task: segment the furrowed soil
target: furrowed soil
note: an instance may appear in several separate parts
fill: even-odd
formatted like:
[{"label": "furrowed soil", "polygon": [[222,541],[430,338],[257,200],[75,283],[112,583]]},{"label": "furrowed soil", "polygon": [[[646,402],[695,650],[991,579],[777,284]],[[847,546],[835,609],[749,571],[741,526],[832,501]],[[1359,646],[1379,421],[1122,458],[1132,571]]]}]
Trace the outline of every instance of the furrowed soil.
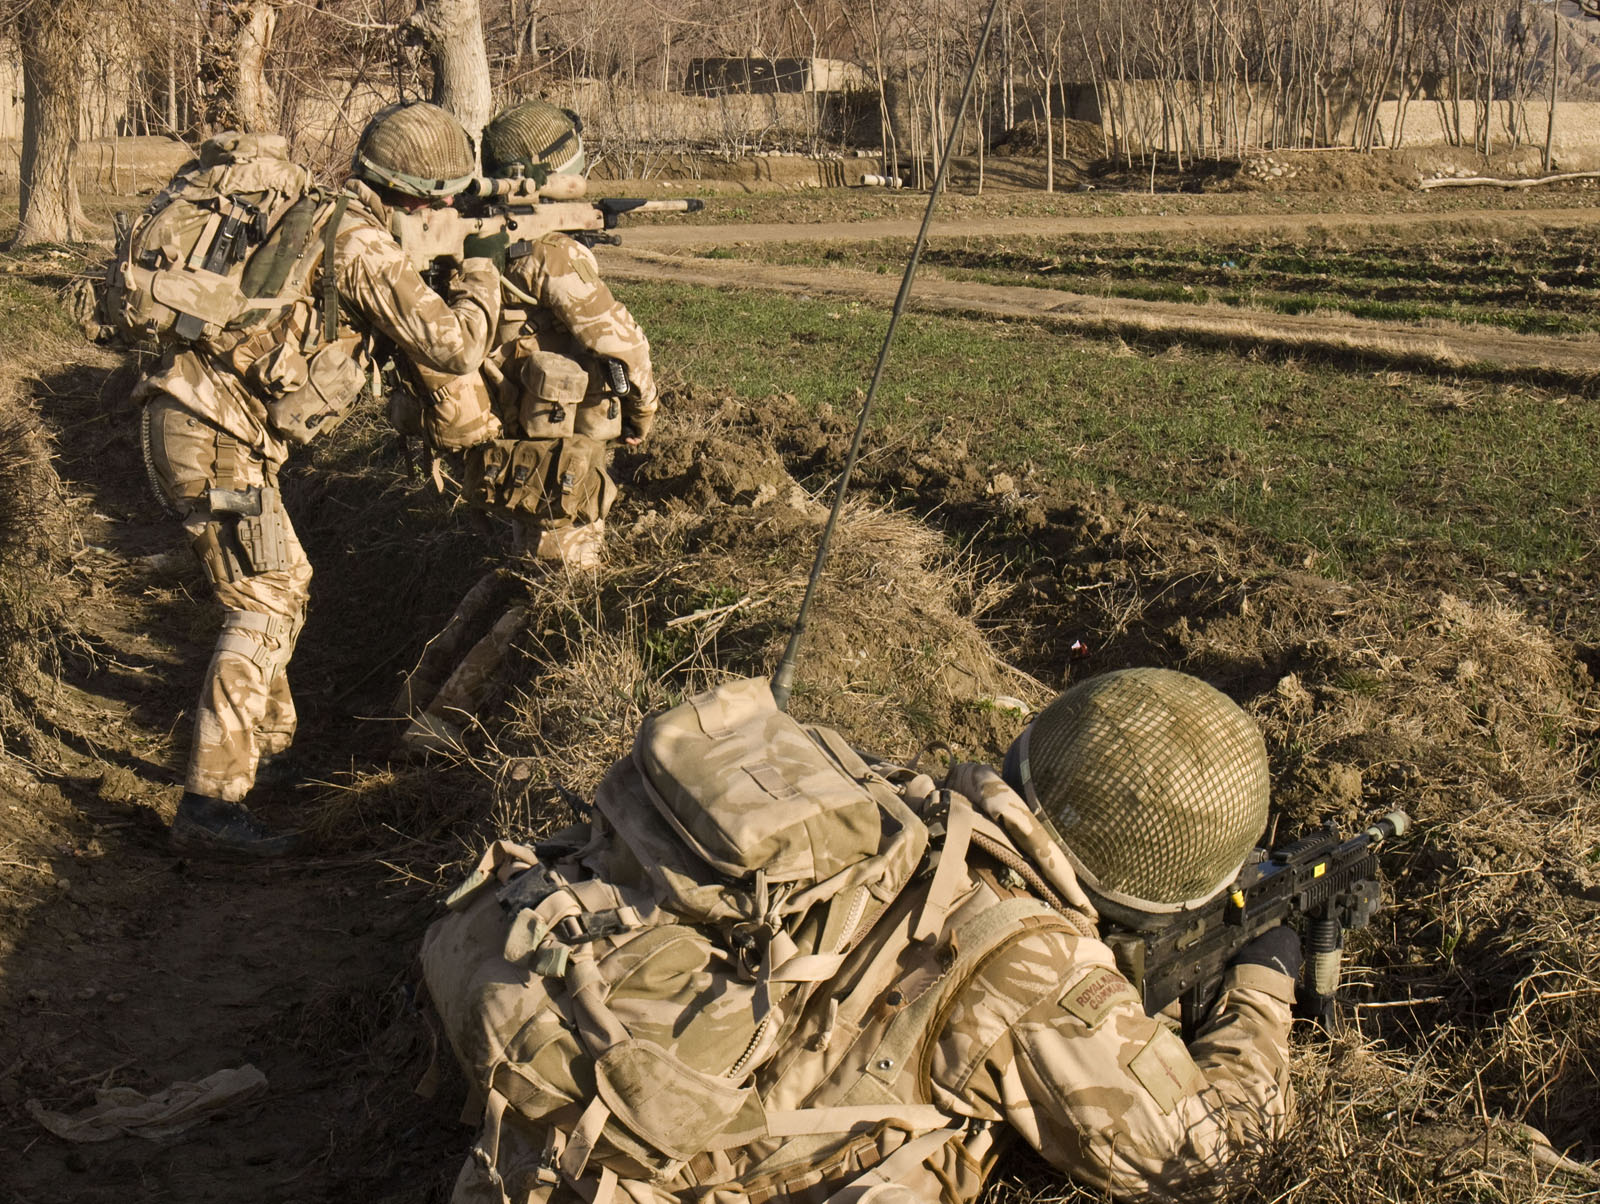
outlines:
[{"label": "furrowed soil", "polygon": [[[665,418],[644,453],[621,456],[624,499],[612,516],[607,565],[597,576],[525,575],[514,582],[529,622],[459,760],[423,767],[394,757],[390,702],[398,676],[494,557],[490,542],[412,477],[373,420],[355,419],[286,480],[287,501],[316,569],[312,616],[292,668],[302,715],[293,783],[263,793],[267,819],[313,826],[314,851],[275,867],[224,866],[173,857],[163,835],[178,793],[191,704],[218,622],[197,575],[149,498],[126,396],[131,367],[83,348],[35,366],[29,394],[60,448],[57,466],[77,536],[60,574],[59,657],[0,762],[0,1185],[15,1201],[442,1201],[471,1134],[455,1123],[460,1085],[415,1097],[431,1053],[414,995],[413,956],[438,899],[489,835],[555,827],[626,745],[637,716],[727,672],[769,672],[790,623],[854,416],[809,412],[780,394],[745,398],[668,376]],[[1204,675],[1248,707],[1266,733],[1285,828],[1363,819],[1403,805],[1420,831],[1386,858],[1390,902],[1372,929],[1353,936],[1344,1017],[1332,1042],[1307,1037],[1296,1046],[1302,1126],[1239,1193],[1239,1201],[1579,1200],[1593,1196],[1596,1172],[1556,1155],[1595,1159],[1600,1128],[1600,804],[1595,793],[1600,651],[1531,617],[1535,598],[1398,558],[1340,579],[1250,529],[974,454],[975,432],[953,424],[874,429],[802,670],[794,709],[898,760],[943,740],[961,758],[995,760],[1051,692],[1097,671],[1152,662]],[[149,1091],[247,1063],[267,1074],[266,1094],[175,1140],[69,1144],[38,1126],[35,1109],[74,1113],[112,1086]],[[990,1201],[1090,1200],[1025,1157],[1005,1160]],[[1600,631],[1600,613],[1577,600],[1563,630]],[[1520,349],[1565,341],[1505,334]],[[867,275],[860,296],[893,287]]]}]

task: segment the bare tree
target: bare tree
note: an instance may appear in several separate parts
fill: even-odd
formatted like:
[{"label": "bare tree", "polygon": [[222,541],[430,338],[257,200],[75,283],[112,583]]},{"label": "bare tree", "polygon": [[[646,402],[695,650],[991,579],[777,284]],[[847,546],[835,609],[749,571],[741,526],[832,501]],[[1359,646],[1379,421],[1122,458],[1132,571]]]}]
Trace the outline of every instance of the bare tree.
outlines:
[{"label": "bare tree", "polygon": [[21,154],[20,223],[14,246],[82,237],[88,226],[80,205],[74,169],[77,156],[83,73],[81,60],[85,38],[96,10],[92,0],[21,0],[4,15],[21,51],[24,89],[24,115]]},{"label": "bare tree", "polygon": [[417,0],[417,6],[404,27],[407,36],[422,46],[433,67],[432,100],[454,114],[460,120],[476,147],[482,130],[493,115],[493,96],[479,0]]},{"label": "bare tree", "polygon": [[229,0],[215,8],[201,56],[201,81],[205,91],[204,123],[211,129],[236,129],[253,133],[274,132],[279,128],[281,114],[278,96],[266,78],[266,65],[279,15],[273,0]]}]

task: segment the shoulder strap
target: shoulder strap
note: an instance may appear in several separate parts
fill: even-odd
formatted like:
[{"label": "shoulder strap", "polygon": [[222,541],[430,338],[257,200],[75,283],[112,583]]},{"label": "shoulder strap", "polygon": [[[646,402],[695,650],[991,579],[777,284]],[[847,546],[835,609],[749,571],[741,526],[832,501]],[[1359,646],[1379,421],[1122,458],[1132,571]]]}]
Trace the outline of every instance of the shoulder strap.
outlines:
[{"label": "shoulder strap", "polygon": [[336,240],[342,218],[351,198],[347,192],[341,192],[335,200],[332,211],[323,229],[323,247],[321,288],[322,328],[322,341],[330,344],[336,338],[338,329],[339,303],[335,265]]}]

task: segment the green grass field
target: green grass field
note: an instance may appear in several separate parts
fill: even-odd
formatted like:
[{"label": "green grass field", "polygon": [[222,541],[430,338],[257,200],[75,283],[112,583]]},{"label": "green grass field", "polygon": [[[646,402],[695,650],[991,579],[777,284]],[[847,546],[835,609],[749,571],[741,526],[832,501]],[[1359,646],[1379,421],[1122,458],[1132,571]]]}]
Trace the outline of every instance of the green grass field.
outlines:
[{"label": "green grass field", "polygon": [[[926,250],[922,263],[949,278],[1001,285],[1022,285],[1104,296],[1255,308],[1278,313],[1340,312],[1385,321],[1435,320],[1485,325],[1532,334],[1591,334],[1600,331],[1600,251],[1589,228],[1572,227],[1527,231],[1510,239],[1388,235],[1351,242],[1266,239],[1207,241],[1084,236],[1071,239],[989,238],[939,242]],[[907,250],[897,242],[882,241],[822,247],[805,244],[770,245],[756,252],[770,262],[815,265],[838,264],[897,271]]]},{"label": "green grass field", "polygon": [[[1342,571],[1365,573],[1428,549],[1454,560],[1462,580],[1498,573],[1588,573],[1600,528],[1595,506],[1600,420],[1592,406],[1570,396],[1507,384],[1457,385],[1420,376],[1355,370],[1328,363],[1264,362],[1220,352],[1177,349],[1152,354],[1014,324],[910,315],[905,321],[885,378],[879,424],[895,437],[929,433],[952,422],[969,437],[974,460],[1011,469],[1029,462],[1050,476],[1114,484],[1128,496],[1237,520],[1271,541],[1320,553]],[[679,378],[755,401],[776,393],[793,394],[805,408],[852,408],[864,386],[888,317],[876,309],[834,302],[632,284],[622,293],[650,333],[658,364]]]}]

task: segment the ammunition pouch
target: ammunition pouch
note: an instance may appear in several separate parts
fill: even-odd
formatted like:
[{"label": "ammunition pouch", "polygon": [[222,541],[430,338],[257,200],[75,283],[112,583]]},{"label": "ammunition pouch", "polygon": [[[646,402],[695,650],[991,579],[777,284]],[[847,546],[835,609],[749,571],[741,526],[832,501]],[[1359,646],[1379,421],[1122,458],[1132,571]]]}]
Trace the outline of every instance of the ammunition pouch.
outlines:
[{"label": "ammunition pouch", "polygon": [[518,417],[523,434],[530,438],[563,438],[574,433],[577,410],[588,394],[590,382],[589,371],[575,359],[535,347],[517,349],[515,360],[516,372],[507,374],[507,385],[520,386]]},{"label": "ammunition pouch", "polygon": [[552,463],[562,445],[552,441],[493,439],[469,449],[464,495],[469,504],[484,509],[503,509],[532,513],[544,497]]},{"label": "ammunition pouch", "polygon": [[363,392],[367,379],[365,371],[336,341],[319,348],[306,362],[306,375],[304,384],[268,401],[266,407],[270,423],[279,434],[294,443],[304,444],[336,427]]}]

